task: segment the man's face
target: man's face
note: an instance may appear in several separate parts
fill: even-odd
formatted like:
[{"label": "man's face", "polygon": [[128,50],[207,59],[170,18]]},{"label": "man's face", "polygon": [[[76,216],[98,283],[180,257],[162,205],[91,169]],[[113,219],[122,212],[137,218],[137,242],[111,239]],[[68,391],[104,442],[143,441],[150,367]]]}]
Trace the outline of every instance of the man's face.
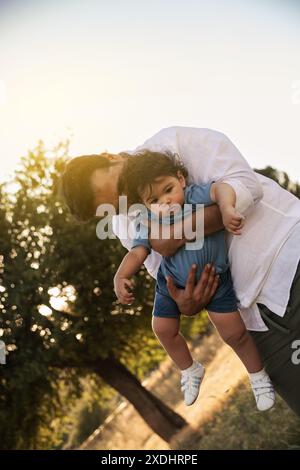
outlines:
[{"label": "man's face", "polygon": [[97,207],[101,204],[112,204],[118,210],[118,197],[117,184],[120,170],[118,165],[114,166],[111,166],[107,168],[99,169],[94,171],[91,177],[91,185],[94,196],[95,214]]}]

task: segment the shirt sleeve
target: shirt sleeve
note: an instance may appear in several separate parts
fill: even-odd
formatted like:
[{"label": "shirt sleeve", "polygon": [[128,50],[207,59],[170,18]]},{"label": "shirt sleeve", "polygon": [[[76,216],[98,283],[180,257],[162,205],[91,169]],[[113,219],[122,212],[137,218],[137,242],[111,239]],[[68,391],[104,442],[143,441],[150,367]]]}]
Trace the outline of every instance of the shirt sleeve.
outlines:
[{"label": "shirt sleeve", "polygon": [[255,173],[251,168],[248,163],[228,137],[221,133],[219,145],[217,145],[216,154],[214,158],[216,162],[215,164],[221,164],[221,159],[223,162],[224,173],[217,181],[229,184],[234,190],[236,194],[236,208],[240,213],[244,215],[254,207],[263,197],[263,189]]},{"label": "shirt sleeve", "polygon": [[198,185],[199,184],[194,184],[187,187],[185,192],[186,202],[190,204],[202,204],[206,206],[214,204],[214,203],[211,198],[210,192],[213,181],[210,182],[210,183]]},{"label": "shirt sleeve", "polygon": [[244,214],[253,208],[263,197],[263,189],[256,175],[240,152],[227,136],[219,132],[210,129],[182,128],[179,127],[177,131],[178,135],[177,141],[179,142],[179,153],[182,161],[187,167],[192,183],[206,183],[213,180],[216,182],[223,182],[229,184],[234,190],[236,194],[236,207],[240,212]]}]

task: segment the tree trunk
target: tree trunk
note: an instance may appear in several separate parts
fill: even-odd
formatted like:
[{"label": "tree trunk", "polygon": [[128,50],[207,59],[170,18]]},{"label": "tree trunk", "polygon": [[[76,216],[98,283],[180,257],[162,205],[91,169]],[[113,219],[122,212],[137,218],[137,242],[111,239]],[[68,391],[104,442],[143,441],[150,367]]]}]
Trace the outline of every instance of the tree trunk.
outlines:
[{"label": "tree trunk", "polygon": [[151,429],[167,442],[169,442],[173,436],[187,424],[184,419],[146,389],[142,385],[137,379],[129,370],[113,357],[109,357],[99,363],[94,369],[97,374],[106,382],[128,400],[135,408]]}]

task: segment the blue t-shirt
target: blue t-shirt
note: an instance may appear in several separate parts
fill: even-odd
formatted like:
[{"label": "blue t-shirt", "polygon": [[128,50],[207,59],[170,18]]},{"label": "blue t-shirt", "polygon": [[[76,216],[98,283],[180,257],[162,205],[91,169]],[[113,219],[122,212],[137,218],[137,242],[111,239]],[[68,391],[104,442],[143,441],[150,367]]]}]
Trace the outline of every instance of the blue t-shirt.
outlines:
[{"label": "blue t-shirt", "polygon": [[[187,250],[185,246],[181,247],[175,254],[169,257],[163,257],[158,272],[156,290],[156,296],[154,308],[154,315],[176,317],[180,314],[177,305],[169,295],[166,285],[166,276],[170,275],[173,279],[176,287],[184,288],[192,264],[197,264],[196,279],[198,280],[205,265],[212,262],[216,268],[216,272],[220,274],[221,282],[212,300],[216,301],[226,295],[227,299],[230,290],[231,301],[225,307],[226,302],[221,305],[213,304],[210,310],[217,311],[233,311],[237,308],[235,296],[232,292],[233,288],[229,268],[225,238],[225,230],[204,237],[203,248]],[[185,204],[192,204],[190,205],[202,204],[206,206],[214,204],[210,196],[211,183],[200,185],[195,184],[185,187]],[[132,248],[141,245],[147,248],[150,253],[151,247],[148,237],[148,230],[146,226],[139,223],[136,227],[138,236],[133,240]],[[158,294],[169,297],[170,302],[166,299],[160,299]],[[185,217],[191,211],[189,207],[188,210],[183,212]],[[158,312],[158,308],[169,312]],[[154,217],[149,211],[149,219]],[[166,304],[160,301],[167,300]],[[193,206],[192,211],[196,208]]]}]

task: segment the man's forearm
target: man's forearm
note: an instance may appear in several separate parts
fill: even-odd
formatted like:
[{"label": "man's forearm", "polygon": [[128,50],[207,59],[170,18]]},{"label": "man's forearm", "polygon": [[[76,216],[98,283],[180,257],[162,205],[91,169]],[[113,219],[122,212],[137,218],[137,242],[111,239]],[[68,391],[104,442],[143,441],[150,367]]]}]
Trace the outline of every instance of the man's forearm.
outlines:
[{"label": "man's forearm", "polygon": [[[165,257],[171,256],[181,247],[188,241],[192,241],[185,238],[183,231],[183,226],[180,233],[178,235],[178,230],[175,230],[174,225],[170,225],[170,236],[168,239],[158,238],[150,238],[152,249],[156,251]],[[217,205],[212,205],[205,208],[204,211],[204,235],[206,236],[219,231],[224,228],[222,221],[221,213]],[[194,233],[196,230],[196,213],[193,213],[191,217],[192,217],[192,229]],[[161,235],[161,230],[158,234]]]},{"label": "man's forearm", "polygon": [[[204,209],[204,235],[207,236],[223,229],[224,227],[222,220],[222,216],[219,207],[215,204],[210,206],[209,206]],[[193,224],[193,228],[194,230],[195,220],[194,218]]]}]

